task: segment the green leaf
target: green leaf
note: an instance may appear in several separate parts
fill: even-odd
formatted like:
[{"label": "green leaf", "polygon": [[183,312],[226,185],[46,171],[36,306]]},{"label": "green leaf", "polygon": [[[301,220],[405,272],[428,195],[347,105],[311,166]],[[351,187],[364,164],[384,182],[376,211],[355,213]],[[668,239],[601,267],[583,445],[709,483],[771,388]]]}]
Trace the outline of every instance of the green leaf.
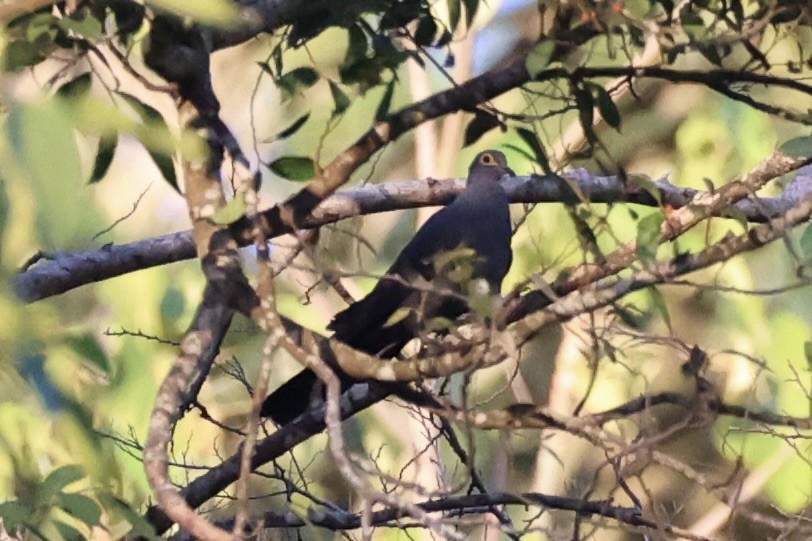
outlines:
[{"label": "green leaf", "polygon": [[474,117],[466,127],[464,137],[463,147],[470,146],[480,139],[485,133],[501,125],[500,121],[495,115],[481,110],[477,110]]},{"label": "green leaf", "polygon": [[642,312],[633,304],[624,305],[616,304],[614,307],[614,311],[620,318],[623,323],[634,329],[643,329],[651,317],[647,314]]},{"label": "green leaf", "polygon": [[652,287],[648,289],[653,307],[659,312],[671,333],[673,331],[671,320],[667,305],[661,292],[656,287]]},{"label": "green leaf", "polygon": [[162,537],[156,535],[154,527],[139,513],[135,511],[124,501],[114,497],[109,498],[110,507],[114,509],[124,517],[132,526],[134,531],[150,541],[164,541]]},{"label": "green leaf", "polygon": [[449,17],[449,29],[453,32],[457,27],[459,23],[461,15],[461,0],[447,0],[447,5]]},{"label": "green leaf", "polygon": [[92,80],[91,72],[86,72],[59,87],[56,93],[57,96],[64,99],[73,99],[85,96],[89,93]]},{"label": "green leaf", "polygon": [[90,526],[100,525],[101,509],[95,501],[88,497],[81,494],[73,493],[63,493],[58,495],[56,506]]},{"label": "green leaf", "polygon": [[344,64],[349,65],[366,58],[369,44],[365,31],[358,25],[349,26],[348,33],[349,42]]},{"label": "green leaf", "polygon": [[404,27],[408,25],[427,10],[421,6],[422,2],[414,1],[403,1],[399,2],[389,2],[389,5],[381,12],[383,16],[379,19],[378,26],[379,31]]},{"label": "green leaf", "polygon": [[161,114],[157,109],[146,103],[134,96],[125,92],[117,91],[116,94],[124,100],[136,113],[145,123],[156,123],[166,128],[166,123]]},{"label": "green leaf", "polygon": [[579,208],[576,213],[574,207],[568,206],[568,212],[575,226],[575,230],[582,245],[586,251],[594,256],[595,260],[599,263],[605,259],[599,247],[597,237],[587,220],[591,216],[591,212],[587,209]]},{"label": "green leaf", "polygon": [[30,42],[35,42],[39,41],[44,37],[55,37],[57,33],[55,26],[59,20],[51,13],[39,13],[27,19],[27,23],[24,27],[24,38]]},{"label": "green leaf", "polygon": [[462,245],[457,248],[446,251],[442,251],[432,257],[432,263],[436,274],[443,274],[448,275],[452,273],[461,266],[467,266],[470,268],[473,261],[477,256],[476,251],[471,248]]},{"label": "green leaf", "polygon": [[86,361],[106,374],[110,374],[110,366],[108,357],[106,353],[101,347],[94,334],[89,333],[79,335],[69,336],[64,339],[64,343]]},{"label": "green leaf", "polygon": [[337,84],[332,81],[329,81],[329,85],[334,104],[333,117],[341,114],[349,107],[351,103],[349,98]]},{"label": "green leaf", "polygon": [[551,174],[552,173],[547,156],[538,138],[534,132],[525,128],[516,128],[517,133],[524,143],[532,150],[534,160],[541,166],[543,171],[547,174]]},{"label": "green leaf", "polygon": [[789,3],[786,3],[783,10],[777,10],[775,14],[770,19],[770,23],[774,25],[782,24],[791,22],[799,18],[804,13],[799,3],[796,8]]},{"label": "green leaf", "polygon": [[525,67],[532,79],[536,77],[551,63],[553,53],[555,52],[556,44],[553,40],[545,39],[534,46],[534,47],[527,56],[525,62]]},{"label": "green leaf", "polygon": [[58,468],[49,473],[37,490],[36,498],[39,503],[44,503],[48,502],[68,485],[84,478],[85,474],[84,470],[78,465],[67,465]]},{"label": "green leaf", "polygon": [[68,17],[64,17],[57,20],[56,24],[64,30],[69,31],[91,40],[100,40],[105,36],[100,22],[91,16],[86,16],[81,19],[75,19]]},{"label": "green leaf", "polygon": [[718,67],[722,67],[722,58],[720,54],[720,49],[713,45],[706,45],[702,46],[698,46],[697,49],[700,54],[704,57],[712,64]]},{"label": "green leaf", "polygon": [[428,16],[421,19],[415,32],[414,39],[416,44],[420,46],[431,46],[434,42],[437,31],[437,22],[433,17]]},{"label": "green leaf", "polygon": [[[36,195],[36,211],[43,214],[36,220],[37,233],[42,243],[51,246],[64,246],[75,241],[75,237],[87,232],[91,223],[86,210],[78,207],[64,208],[66,200],[75,203],[85,201],[80,192],[85,180],[76,146],[73,120],[63,102],[59,100],[49,100],[39,104],[11,104],[5,125],[11,154],[19,167],[20,173],[26,175],[27,181]],[[54,222],[53,217],[45,214],[61,209],[58,222]]]},{"label": "green leaf", "polygon": [[688,10],[684,10],[681,17],[682,27],[685,32],[692,38],[698,38],[707,34],[708,30],[702,17],[698,13]]},{"label": "green leaf", "polygon": [[794,138],[786,142],[779,147],[779,151],[789,156],[800,158],[804,158],[812,156],[812,135],[808,136],[805,136]]},{"label": "green leaf", "polygon": [[256,61],[257,65],[260,67],[263,72],[271,76],[272,77],[276,78],[276,75],[272,69],[268,62],[262,61]]},{"label": "green leaf", "polygon": [[[85,541],[86,537],[78,530],[71,525],[68,524],[59,520],[53,520],[52,524],[63,541]],[[49,535],[53,535],[53,532],[49,532]]]},{"label": "green leaf", "polygon": [[53,42],[49,40],[45,43],[41,43],[41,41],[31,42],[24,40],[13,41],[6,46],[3,55],[3,66],[6,71],[12,72],[38,64],[47,58],[57,47]]},{"label": "green leaf", "polygon": [[278,140],[287,138],[297,132],[306,122],[310,116],[309,112],[300,117],[295,121],[288,127],[278,133],[274,139]]},{"label": "green leaf", "polygon": [[393,96],[395,83],[393,81],[388,83],[385,91],[380,102],[376,111],[375,118],[376,121],[381,121],[388,115],[391,105],[392,98]]},{"label": "green leaf", "polygon": [[[130,105],[146,125],[156,126],[161,132],[170,133],[165,121],[158,110],[135,97],[124,92],[117,92],[117,95],[124,99],[127,104]],[[162,176],[176,192],[181,193],[177,180],[174,164],[173,156],[161,151],[151,148],[147,145],[150,141],[142,142],[147,148],[147,152],[159,170]]]},{"label": "green leaf", "polygon": [[275,174],[286,179],[296,181],[302,181],[309,180],[315,177],[315,164],[311,158],[302,156],[290,156],[281,158],[265,165]]},{"label": "green leaf", "polygon": [[272,51],[271,56],[274,63],[275,73],[274,77],[277,75],[282,73],[283,67],[283,53],[282,42],[276,45]]},{"label": "green leaf", "polygon": [[[95,4],[104,11],[105,6],[112,11],[116,25],[116,33],[124,39],[125,45],[129,45],[129,38],[141,28],[146,15],[146,11],[143,5],[133,2],[117,0],[110,2],[107,6]],[[98,18],[102,19],[103,15]]]},{"label": "green leaf", "polygon": [[480,4],[480,0],[462,0],[465,7],[466,15],[466,27],[470,28],[477,13]]},{"label": "green leaf", "polygon": [[453,34],[446,29],[443,29],[440,36],[437,41],[434,45],[436,47],[443,47],[449,43],[450,43],[453,38]]},{"label": "green leaf", "polygon": [[173,157],[169,156],[164,153],[147,149],[149,155],[161,173],[162,176],[175,191],[179,193],[182,193],[178,184],[175,170]]},{"label": "green leaf", "polygon": [[109,134],[105,134],[100,139],[92,172],[89,180],[89,184],[95,183],[101,180],[107,172],[112,162],[118,142],[118,136]]},{"label": "green leaf", "polygon": [[286,98],[292,97],[301,91],[314,85],[319,80],[319,75],[317,71],[309,67],[299,67],[281,76],[275,81],[277,85],[282,91]]},{"label": "green leaf", "polygon": [[232,199],[214,213],[209,220],[213,223],[220,225],[228,225],[237,221],[245,214],[246,208],[244,196],[244,192],[240,192]]},{"label": "green leaf", "polygon": [[660,227],[664,220],[664,213],[657,211],[645,217],[638,222],[637,239],[637,253],[641,260],[646,261],[652,261],[655,259],[660,237]]},{"label": "green leaf", "polygon": [[594,102],[590,92],[582,88],[578,88],[574,92],[580,122],[588,141],[595,141],[595,135],[593,130],[594,114]]},{"label": "green leaf", "polygon": [[638,186],[647,192],[659,205],[661,202],[662,194],[653,181],[648,176],[641,174],[629,174],[624,177],[628,181]]},{"label": "green leaf", "polygon": [[27,522],[34,512],[34,509],[17,500],[12,500],[0,504],[0,519],[5,530],[11,532],[19,526]]},{"label": "green leaf", "polygon": [[9,210],[10,206],[4,178],[0,177],[0,254],[4,253],[3,250],[3,240],[5,237],[5,231],[8,224]]},{"label": "green leaf", "polygon": [[[805,341],[804,344],[804,352],[807,363],[807,370],[812,372],[812,341]],[[0,511],[0,517],[2,514]]]},{"label": "green leaf", "polygon": [[160,304],[160,314],[165,325],[178,321],[182,316],[186,306],[186,300],[182,292],[178,289],[174,287],[169,287],[164,294]]},{"label": "green leaf", "polygon": [[744,10],[742,5],[741,0],[731,0],[730,4],[730,8],[733,14],[738,25],[741,26],[744,18]]},{"label": "green leaf", "polygon": [[807,259],[812,259],[812,223],[806,226],[800,240],[800,246],[802,251],[804,255]]},{"label": "green leaf", "polygon": [[601,86],[593,83],[590,88],[596,101],[599,112],[607,124],[619,131],[621,120],[619,112],[609,93]]},{"label": "green leaf", "polygon": [[31,15],[24,15],[10,22],[4,33],[6,46],[3,52],[3,62],[5,69],[11,71],[35,65],[44,60],[60,46],[56,43],[59,31],[56,25],[56,18],[50,13],[39,13]]},{"label": "green leaf", "polygon": [[393,326],[399,323],[404,320],[411,315],[414,310],[408,307],[400,307],[392,313],[389,317],[384,323],[382,327],[384,328]]},{"label": "green leaf", "polygon": [[424,323],[425,327],[425,331],[432,331],[436,332],[445,331],[452,328],[454,324],[453,320],[445,317],[437,316],[438,317],[433,317]]}]

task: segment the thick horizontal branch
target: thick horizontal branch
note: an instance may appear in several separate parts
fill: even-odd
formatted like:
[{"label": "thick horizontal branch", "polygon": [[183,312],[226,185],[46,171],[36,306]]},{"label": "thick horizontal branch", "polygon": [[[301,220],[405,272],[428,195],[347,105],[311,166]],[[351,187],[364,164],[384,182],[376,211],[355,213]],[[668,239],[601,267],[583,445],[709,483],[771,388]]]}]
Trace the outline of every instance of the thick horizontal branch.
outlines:
[{"label": "thick horizontal branch", "polygon": [[314,19],[321,20],[329,16],[336,7],[336,3],[329,0],[310,0],[306,1],[296,0],[238,0],[237,4],[239,11],[239,24],[231,28],[210,28],[206,29],[207,36],[210,41],[212,50],[217,50],[237,45],[254,38],[263,33],[272,33],[284,26]]},{"label": "thick horizontal branch", "polygon": [[[717,69],[707,70],[681,70],[659,67],[641,67],[623,66],[617,67],[583,66],[570,71],[564,68],[553,68],[539,72],[534,80],[541,81],[556,79],[569,79],[573,80],[600,77],[619,77],[652,78],[677,83],[692,83],[706,86],[718,92],[720,87],[726,87],[732,84],[740,83],[759,84],[771,87],[777,86],[791,89],[806,95],[812,95],[812,85],[805,84],[801,80],[745,71]],[[807,114],[807,122],[812,120]]]},{"label": "thick horizontal branch", "polygon": [[[441,512],[451,518],[467,515],[484,513],[494,506],[516,505],[525,507],[536,506],[551,510],[571,511],[582,517],[598,516],[614,520],[623,524],[637,528],[651,529],[694,540],[702,540],[707,538],[694,535],[688,531],[670,524],[649,519],[643,516],[642,512],[636,508],[616,506],[609,501],[597,501],[580,498],[555,496],[532,492],[513,494],[502,492],[485,494],[441,497],[416,505],[426,512],[435,513]],[[338,509],[310,508],[307,521],[291,512],[283,513],[270,512],[255,521],[263,528],[299,528],[310,525],[318,526],[335,531],[357,529],[362,527],[362,517],[360,513],[351,513]],[[403,518],[398,509],[386,509],[372,512],[368,519],[368,525],[374,527],[384,527],[405,528],[398,521]],[[186,541],[192,538],[187,534],[182,532],[172,537],[172,541]],[[231,520],[222,524],[223,529],[231,526]]]},{"label": "thick horizontal branch", "polygon": [[[489,507],[506,505],[537,506],[552,509],[573,512],[583,517],[598,516],[609,518],[637,527],[660,528],[664,531],[673,532],[672,527],[666,524],[659,524],[644,518],[638,509],[613,505],[610,501],[587,500],[582,498],[554,496],[532,492],[517,494],[495,492],[486,494],[441,497],[417,504],[423,511],[435,513],[441,512],[450,517],[457,517],[467,514],[480,514],[488,511]],[[312,525],[323,527],[332,530],[348,530],[362,528],[362,517],[360,513],[354,513],[332,508],[310,508],[307,521],[291,512],[285,513],[268,513],[258,520],[264,528],[296,528]],[[402,517],[397,509],[386,509],[371,513],[369,524],[374,527],[390,526],[395,527],[404,527],[396,522]],[[173,538],[178,541],[189,538],[184,535]]]},{"label": "thick horizontal branch", "polygon": [[[445,512],[455,516],[460,514],[481,513],[486,506],[503,505],[541,506],[550,509],[572,511],[581,516],[600,516],[613,519],[631,526],[657,529],[674,534],[683,534],[683,530],[669,525],[646,519],[638,509],[615,506],[606,501],[591,501],[582,499],[547,495],[538,493],[525,493],[518,495],[494,492],[496,493],[459,496],[448,496],[417,505],[427,512]],[[327,510],[319,509],[311,512],[308,518],[318,524],[333,529],[355,529],[361,526],[360,516],[354,515],[340,516]],[[381,511],[373,512],[371,518],[373,525],[386,524],[398,519],[397,510],[388,509]]]},{"label": "thick horizontal branch", "polygon": [[[14,278],[15,291],[24,301],[31,302],[60,294],[80,286],[104,280],[132,272],[196,257],[190,230],[121,245],[108,245],[93,251],[55,254],[40,261]],[[445,204],[464,188],[464,179],[435,179],[390,182],[345,190],[324,200],[304,222],[304,227],[317,227],[359,215]],[[518,177],[506,180],[504,184],[512,203],[534,203],[591,201],[597,203],[625,202],[653,206],[660,203],[637,183],[626,181],[617,176],[594,176],[583,170],[576,170],[557,177]],[[785,196],[742,201],[724,215],[741,217],[754,222],[762,222],[772,216],[783,213],[803,196],[810,186],[804,185],[802,189],[788,190]],[[701,191],[675,186],[662,179],[654,184],[663,204],[675,208],[682,208]],[[241,223],[231,229],[244,245],[250,244],[247,225]]]}]

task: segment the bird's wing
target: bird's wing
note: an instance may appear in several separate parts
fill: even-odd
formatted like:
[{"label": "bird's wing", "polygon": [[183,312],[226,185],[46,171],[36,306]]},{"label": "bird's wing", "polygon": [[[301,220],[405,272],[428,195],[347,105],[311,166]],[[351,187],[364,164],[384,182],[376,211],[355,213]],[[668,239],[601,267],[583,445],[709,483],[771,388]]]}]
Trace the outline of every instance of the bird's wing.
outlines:
[{"label": "bird's wing", "polygon": [[350,346],[374,354],[401,348],[414,334],[414,329],[409,330],[409,325],[414,325],[414,318],[409,316],[408,310],[418,303],[413,299],[418,293],[410,284],[420,279],[431,280],[433,272],[432,257],[442,250],[455,247],[460,241],[459,228],[452,228],[455,213],[449,205],[431,217],[404,248],[386,274],[368,295],[338,313],[328,327],[335,332],[335,337]]},{"label": "bird's wing", "polygon": [[406,276],[418,274],[429,281],[433,278],[433,268],[432,259],[439,253],[457,248],[463,240],[463,232],[465,225],[464,216],[460,216],[457,208],[452,203],[430,217],[401,252],[388,273]]},{"label": "bird's wing", "polygon": [[[353,347],[374,355],[390,349],[398,343],[402,347],[402,339],[397,336],[404,333],[395,332],[398,321],[389,321],[400,308],[405,305],[413,290],[399,276],[386,276],[380,280],[368,295],[352,304],[336,315],[327,328],[333,330],[337,339]],[[384,332],[387,327],[391,328],[388,333]],[[395,335],[390,336],[394,331]]]}]

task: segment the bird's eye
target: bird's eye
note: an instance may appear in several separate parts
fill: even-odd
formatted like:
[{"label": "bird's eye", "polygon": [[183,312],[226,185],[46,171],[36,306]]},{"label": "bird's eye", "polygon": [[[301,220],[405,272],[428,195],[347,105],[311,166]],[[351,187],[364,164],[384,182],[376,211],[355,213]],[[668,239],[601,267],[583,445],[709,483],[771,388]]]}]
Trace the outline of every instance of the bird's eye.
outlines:
[{"label": "bird's eye", "polygon": [[481,156],[480,161],[482,164],[487,165],[492,165],[496,162],[494,158],[490,153],[486,153]]}]

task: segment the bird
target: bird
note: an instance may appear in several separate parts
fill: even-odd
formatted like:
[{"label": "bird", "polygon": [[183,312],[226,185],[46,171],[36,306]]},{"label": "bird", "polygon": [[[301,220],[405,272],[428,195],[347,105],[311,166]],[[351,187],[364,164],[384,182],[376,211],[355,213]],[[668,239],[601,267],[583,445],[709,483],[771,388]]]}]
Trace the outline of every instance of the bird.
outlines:
[{"label": "bird", "polygon": [[[355,349],[379,358],[392,358],[410,341],[431,328],[443,327],[441,322],[450,322],[472,310],[467,301],[472,285],[481,293],[483,289],[491,296],[498,295],[504,278],[512,264],[511,238],[512,232],[508,197],[500,182],[503,176],[514,176],[503,152],[488,150],[478,154],[471,163],[465,189],[449,204],[430,217],[398,255],[394,262],[370,293],[335,315],[327,329],[334,331],[333,338]],[[306,368],[265,398],[260,415],[270,418],[279,425],[287,424],[307,410],[314,398],[314,390],[321,387],[314,372]],[[340,374],[343,391],[357,381],[344,374]]]}]

